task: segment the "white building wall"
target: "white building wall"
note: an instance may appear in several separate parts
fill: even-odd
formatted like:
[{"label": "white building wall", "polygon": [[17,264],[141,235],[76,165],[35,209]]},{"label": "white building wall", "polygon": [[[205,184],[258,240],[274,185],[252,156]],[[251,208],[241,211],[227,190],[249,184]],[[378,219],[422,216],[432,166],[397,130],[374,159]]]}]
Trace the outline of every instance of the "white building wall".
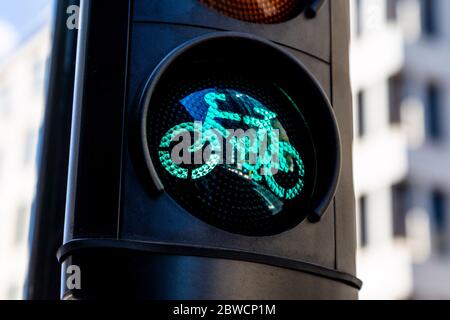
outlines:
[{"label": "white building wall", "polygon": [[16,52],[0,62],[0,213],[0,299],[18,299],[22,297],[28,262],[28,251],[29,223],[36,183],[36,156],[39,131],[42,120],[44,105],[44,81],[46,64],[50,48],[50,31],[47,26],[42,28],[23,44]]},{"label": "white building wall", "polygon": [[[423,0],[401,0],[401,6],[406,6],[410,8],[401,18],[404,32],[415,35],[408,38],[406,46],[405,75],[406,75],[405,100],[402,112],[405,118],[409,118],[414,109],[419,109],[420,117],[416,117],[415,124],[411,125],[410,136],[421,136],[416,132],[420,130],[426,132],[427,114],[429,107],[427,101],[426,87],[431,83],[436,84],[440,91],[439,118],[443,134],[439,140],[433,140],[422,133],[422,140],[411,139],[414,143],[410,144],[408,181],[411,193],[408,220],[414,220],[419,213],[423,216],[423,224],[411,223],[409,234],[414,244],[413,251],[421,251],[419,247],[426,242],[428,250],[422,248],[422,254],[415,258],[414,275],[414,296],[418,298],[439,298],[450,299],[450,143],[450,18],[450,0],[434,0],[433,21],[437,22],[437,32],[434,36],[425,34],[420,19],[411,19],[408,13],[420,11]],[[443,234],[439,237],[433,213],[432,193],[436,190],[440,192],[446,197],[446,221]],[[439,238],[447,243],[447,252],[443,252],[438,247]],[[414,29],[422,32],[410,32]]]},{"label": "white building wall", "polygon": [[[407,138],[401,127],[390,124],[390,96],[389,79],[401,71],[404,62],[403,45],[403,34],[396,22],[387,20],[387,0],[351,0],[351,10],[352,22],[351,69],[352,86],[354,94],[355,118],[354,171],[356,195],[357,199],[365,198],[366,226],[365,233],[367,242],[364,246],[360,243],[358,254],[358,274],[365,283],[360,295],[362,299],[399,299],[406,298],[410,295],[412,283],[410,257],[406,242],[394,239],[393,226],[393,208],[392,187],[404,179],[407,172]],[[364,135],[359,136],[359,127],[360,117],[358,104],[360,100],[357,95],[363,91],[363,112]],[[362,237],[363,228],[360,213],[358,213],[359,236]],[[362,211],[358,200],[357,211]]]}]

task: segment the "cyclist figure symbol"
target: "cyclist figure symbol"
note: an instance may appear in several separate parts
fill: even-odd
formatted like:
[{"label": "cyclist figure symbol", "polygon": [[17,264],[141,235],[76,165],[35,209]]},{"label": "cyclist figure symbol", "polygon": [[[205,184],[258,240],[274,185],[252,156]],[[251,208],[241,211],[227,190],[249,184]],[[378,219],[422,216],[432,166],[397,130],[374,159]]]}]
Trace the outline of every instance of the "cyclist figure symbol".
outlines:
[{"label": "cyclist figure symbol", "polygon": [[[200,125],[194,122],[188,122],[177,125],[171,129],[162,137],[159,147],[159,160],[166,171],[176,178],[197,180],[207,176],[217,167],[224,164],[221,158],[222,144],[220,139],[230,141],[233,147],[244,157],[250,153],[260,153],[254,163],[244,161],[238,170],[237,166],[232,172],[240,172],[243,168],[255,182],[263,183],[264,179],[269,188],[278,198],[290,200],[300,195],[304,186],[305,166],[299,153],[288,141],[279,141],[278,133],[273,126],[273,122],[276,121],[277,115],[266,108],[257,100],[245,94],[239,93],[233,90],[227,90],[229,97],[257,114],[257,117],[220,110],[220,104],[227,102],[227,94],[218,92],[214,90],[204,90],[203,100],[209,106],[204,122]],[[188,152],[195,153],[202,150],[209,144],[210,153],[207,160],[200,166],[190,170],[173,160],[169,149],[173,141],[177,141],[180,136],[187,133],[200,137],[188,148]],[[243,123],[248,127],[256,129],[256,137],[264,137],[269,144],[262,152],[258,143],[251,143],[247,140],[230,139],[232,134],[230,130],[226,129],[218,120]],[[291,187],[283,187],[275,179],[278,172],[295,175],[295,185]]]}]

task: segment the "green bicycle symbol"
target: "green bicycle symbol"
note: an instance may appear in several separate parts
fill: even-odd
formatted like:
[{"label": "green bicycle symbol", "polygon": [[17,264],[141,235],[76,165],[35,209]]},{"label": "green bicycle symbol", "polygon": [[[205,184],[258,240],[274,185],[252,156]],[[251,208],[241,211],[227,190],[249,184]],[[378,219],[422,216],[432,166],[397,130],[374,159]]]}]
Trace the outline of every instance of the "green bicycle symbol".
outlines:
[{"label": "green bicycle symbol", "polygon": [[[252,111],[258,117],[246,116],[237,113],[220,110],[219,103],[227,103],[227,94],[209,91],[202,96],[208,107],[206,117],[202,125],[198,126],[195,122],[188,122],[177,125],[172,128],[162,137],[159,147],[159,160],[164,169],[173,176],[179,179],[189,179],[196,180],[205,177],[220,165],[227,167],[230,171],[242,174],[242,170],[246,171],[246,176],[258,183],[266,182],[270,190],[279,198],[290,200],[296,198],[302,191],[304,187],[305,165],[299,153],[288,141],[279,141],[277,132],[273,125],[277,119],[277,115],[266,108],[257,100],[247,95],[231,90],[226,90],[233,100],[238,102],[247,109]],[[256,136],[267,136],[269,142],[264,154],[259,154],[255,163],[244,162],[240,168],[230,169],[228,165],[222,164],[220,154],[222,146],[219,139],[229,139],[231,134],[218,120],[224,120],[238,123],[242,123],[248,127],[255,129]],[[173,161],[170,150],[171,143],[184,133],[194,134],[201,137],[188,148],[189,153],[194,153],[209,145],[211,153],[207,161],[200,166],[190,170]],[[259,152],[258,143],[241,142],[236,140],[230,140],[235,149],[245,155]],[[274,178],[278,172],[297,175],[294,179],[295,185],[289,188],[282,187]]]}]

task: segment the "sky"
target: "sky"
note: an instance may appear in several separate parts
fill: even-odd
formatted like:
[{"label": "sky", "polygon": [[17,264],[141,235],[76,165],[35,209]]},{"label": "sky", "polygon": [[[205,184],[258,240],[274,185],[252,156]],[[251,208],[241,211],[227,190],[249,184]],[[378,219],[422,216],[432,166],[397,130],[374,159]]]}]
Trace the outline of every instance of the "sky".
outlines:
[{"label": "sky", "polygon": [[16,30],[19,34],[24,31],[31,22],[36,15],[53,2],[52,0],[13,0],[15,1],[7,0],[0,0],[0,20],[6,21],[12,25]]},{"label": "sky", "polygon": [[28,33],[32,31],[33,23],[38,16],[39,17],[46,8],[50,8],[54,0],[0,0],[0,57],[5,54],[14,47],[17,42]]}]

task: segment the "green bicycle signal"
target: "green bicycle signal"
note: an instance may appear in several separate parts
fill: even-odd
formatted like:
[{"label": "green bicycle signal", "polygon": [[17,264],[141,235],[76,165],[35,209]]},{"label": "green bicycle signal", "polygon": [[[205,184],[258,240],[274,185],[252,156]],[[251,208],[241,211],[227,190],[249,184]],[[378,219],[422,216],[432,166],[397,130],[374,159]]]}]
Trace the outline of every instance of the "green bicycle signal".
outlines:
[{"label": "green bicycle signal", "polygon": [[[287,141],[280,141],[278,129],[276,128],[277,114],[267,109],[257,100],[247,95],[231,89],[222,94],[212,88],[195,93],[195,96],[184,99],[189,105],[189,101],[200,97],[208,106],[204,123],[190,122],[178,124],[165,133],[159,145],[159,160],[164,169],[173,176],[179,179],[200,179],[208,175],[220,165],[241,176],[260,183],[264,180],[271,191],[281,199],[291,200],[300,195],[304,187],[305,166],[302,158],[297,150]],[[187,169],[179,160],[174,158],[170,148],[173,142],[178,140],[182,136],[190,136],[199,137],[186,149],[188,153],[194,154],[207,148],[208,156],[204,158],[204,163],[194,169]],[[218,120],[242,125],[253,130],[253,139],[247,135],[244,139],[239,139]],[[239,156],[240,161],[232,163],[224,162],[223,152],[223,141],[228,141]],[[245,115],[221,110],[220,103],[228,103],[228,99],[256,116]],[[283,186],[278,183],[276,177],[280,173],[294,175],[294,185],[289,187]],[[254,161],[248,161],[249,155],[257,155]],[[264,141],[266,146],[262,147]]]}]

